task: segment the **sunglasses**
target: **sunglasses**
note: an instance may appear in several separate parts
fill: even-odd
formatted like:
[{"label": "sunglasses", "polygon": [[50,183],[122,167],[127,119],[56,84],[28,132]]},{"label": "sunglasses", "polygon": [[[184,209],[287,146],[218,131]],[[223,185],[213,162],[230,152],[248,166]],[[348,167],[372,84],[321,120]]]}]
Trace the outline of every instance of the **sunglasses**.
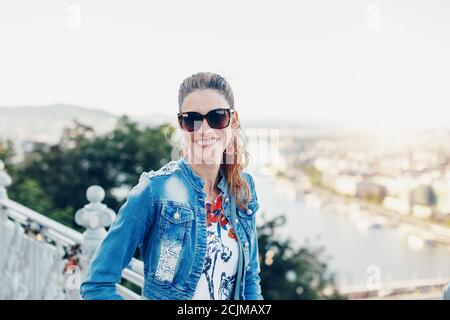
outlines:
[{"label": "sunglasses", "polygon": [[206,119],[209,126],[214,129],[222,129],[228,127],[231,118],[231,114],[236,111],[227,108],[220,108],[209,111],[206,115],[199,114],[201,113],[191,111],[178,113],[178,121],[182,129],[192,132],[199,129],[204,119]]}]

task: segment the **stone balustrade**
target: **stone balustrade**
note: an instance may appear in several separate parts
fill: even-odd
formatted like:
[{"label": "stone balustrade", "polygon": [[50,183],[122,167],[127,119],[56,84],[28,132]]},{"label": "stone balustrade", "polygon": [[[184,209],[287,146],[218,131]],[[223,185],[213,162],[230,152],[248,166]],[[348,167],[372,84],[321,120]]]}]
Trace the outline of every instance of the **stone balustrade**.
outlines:
[{"label": "stone balustrade", "polygon": [[[114,220],[116,215],[114,211],[102,203],[106,193],[101,187],[96,185],[88,188],[86,194],[89,203],[75,213],[75,222],[86,229],[83,234],[9,199],[6,188],[12,183],[11,178],[5,170],[4,163],[0,159],[0,284],[0,299],[81,299],[79,291],[80,285],[85,276],[91,259],[106,234],[106,229]],[[143,288],[143,262],[133,258],[130,265],[122,271],[122,279],[130,282],[138,288]],[[117,284],[117,291],[126,299],[141,299],[141,294],[133,291],[122,284]]]}]

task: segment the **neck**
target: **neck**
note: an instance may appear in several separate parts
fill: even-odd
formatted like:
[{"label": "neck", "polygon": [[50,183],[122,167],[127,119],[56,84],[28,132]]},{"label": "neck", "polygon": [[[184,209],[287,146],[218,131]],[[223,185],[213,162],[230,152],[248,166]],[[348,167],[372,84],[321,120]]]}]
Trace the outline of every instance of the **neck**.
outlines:
[{"label": "neck", "polygon": [[190,164],[190,165],[194,172],[205,181],[203,190],[209,195],[215,195],[217,192],[217,182],[220,168],[220,164],[194,164]]}]

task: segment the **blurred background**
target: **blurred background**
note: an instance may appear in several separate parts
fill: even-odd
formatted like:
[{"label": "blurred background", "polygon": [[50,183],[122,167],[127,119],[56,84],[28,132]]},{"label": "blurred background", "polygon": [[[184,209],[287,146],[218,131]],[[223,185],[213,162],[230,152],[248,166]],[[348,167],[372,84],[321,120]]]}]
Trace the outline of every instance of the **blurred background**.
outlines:
[{"label": "blurred background", "polygon": [[[260,1],[94,1],[17,0],[0,2],[0,161],[0,197],[1,207],[0,268],[4,285],[0,292],[0,298],[67,298],[67,282],[71,274],[65,274],[65,286],[55,285],[51,294],[38,284],[50,280],[61,262],[64,272],[84,262],[77,246],[84,242],[80,232],[96,228],[75,218],[75,212],[87,204],[86,188],[99,184],[105,191],[104,203],[116,213],[143,171],[155,170],[174,158],[172,143],[175,138],[178,88],[184,78],[201,70],[223,74],[233,87],[239,117],[247,134],[252,160],[248,170],[254,175],[261,210],[258,225],[263,294],[266,299],[409,299],[439,299],[450,280],[450,99],[448,88],[450,81],[450,4],[445,0],[389,1]],[[34,270],[43,259],[31,258],[34,246],[41,242],[50,247],[46,273]],[[139,282],[125,277],[123,286],[139,294]],[[54,234],[71,234],[64,242]]]}]

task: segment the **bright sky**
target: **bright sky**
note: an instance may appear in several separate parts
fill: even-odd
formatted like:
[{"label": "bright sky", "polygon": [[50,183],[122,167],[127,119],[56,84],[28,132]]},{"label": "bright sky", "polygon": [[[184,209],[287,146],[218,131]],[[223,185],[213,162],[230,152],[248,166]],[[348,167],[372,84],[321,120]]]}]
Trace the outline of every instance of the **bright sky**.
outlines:
[{"label": "bright sky", "polygon": [[142,115],[155,112],[176,114],[178,86],[184,78],[198,71],[218,72],[227,77],[235,92],[237,107],[242,116],[268,118],[276,116],[301,119],[316,118],[351,119],[356,123],[366,122],[377,126],[381,120],[384,126],[450,122],[450,44],[450,2],[446,0],[363,1],[359,0],[327,1],[198,0],[180,1],[70,0],[1,0],[0,8],[0,106],[39,105],[54,103],[67,103],[103,109],[118,114]]}]

